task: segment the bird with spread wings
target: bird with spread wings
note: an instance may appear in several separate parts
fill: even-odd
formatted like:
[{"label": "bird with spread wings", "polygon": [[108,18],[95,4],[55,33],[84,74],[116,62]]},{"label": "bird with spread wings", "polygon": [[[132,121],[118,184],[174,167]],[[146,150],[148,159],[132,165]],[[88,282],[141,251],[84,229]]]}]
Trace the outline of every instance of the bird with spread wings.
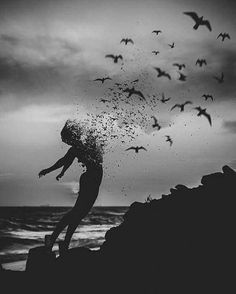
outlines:
[{"label": "bird with spread wings", "polygon": [[176,104],[171,108],[171,112],[174,108],[180,108],[180,112],[183,112],[186,105],[191,104],[193,103],[191,101],[187,101],[181,104]]},{"label": "bird with spread wings", "polygon": [[213,101],[213,96],[209,94],[203,94],[202,97],[206,99],[205,100],[206,102],[209,98],[210,99]]},{"label": "bird with spread wings", "polygon": [[173,141],[169,135],[164,136],[166,137],[166,142],[169,142],[171,147],[173,143]]},{"label": "bird with spread wings", "polygon": [[210,30],[208,31],[212,31],[211,25],[209,21],[205,19],[204,20],[202,15],[200,18],[196,12],[184,12],[182,13],[191,17],[195,23],[193,27],[194,30],[197,30],[199,26],[205,26]]},{"label": "bird with spread wings", "polygon": [[151,116],[151,119],[152,117],[154,121],[154,125],[153,123],[152,126],[153,128],[157,128],[159,131],[161,128],[161,127],[159,123],[158,122],[157,118],[155,116]]},{"label": "bird with spread wings", "polygon": [[135,150],[135,153],[138,153],[140,151],[138,150],[143,150],[147,151],[147,149],[142,146],[135,146],[137,147],[133,146],[128,148],[124,151],[133,150]]},{"label": "bird with spread wings", "polygon": [[123,59],[122,55],[118,55],[108,54],[104,56],[106,57],[104,58],[112,58],[114,62],[114,63],[118,63],[119,58],[120,59],[123,60]]},{"label": "bird with spread wings", "polygon": [[173,42],[172,44],[168,44],[169,47],[173,49],[175,47],[175,43]]},{"label": "bird with spread wings", "polygon": [[133,40],[130,38],[124,38],[119,42],[121,43],[125,43],[126,46],[128,43],[134,44]]},{"label": "bird with spread wings", "polygon": [[113,80],[109,77],[104,77],[106,78],[98,78],[93,81],[101,81],[102,85],[105,81],[106,80]]},{"label": "bird with spread wings", "polygon": [[179,74],[179,78],[177,79],[183,82],[186,81],[187,76],[180,72],[178,72]]},{"label": "bird with spread wings", "polygon": [[155,33],[157,35],[163,32],[160,30],[153,30],[152,33]]},{"label": "bird with spread wings", "polygon": [[123,90],[123,92],[128,93],[128,98],[132,96],[130,95],[135,95],[139,96],[142,100],[146,100],[146,99],[141,91],[137,90],[133,87],[131,88],[127,88]]},{"label": "bird with spread wings", "polygon": [[173,66],[177,66],[179,70],[182,70],[182,68],[185,68],[185,64],[173,63]]},{"label": "bird with spread wings", "polygon": [[212,122],[210,114],[209,115],[206,111],[206,107],[205,109],[202,109],[200,106],[198,107],[193,108],[199,111],[198,112],[197,116],[201,116],[202,115],[206,117],[209,122],[209,123],[212,127]]},{"label": "bird with spread wings", "polygon": [[201,68],[203,65],[203,64],[207,65],[207,63],[205,59],[200,59],[198,58],[195,64],[195,65],[199,65]]},{"label": "bird with spread wings", "polygon": [[217,39],[221,37],[222,39],[222,43],[226,38],[230,39],[230,35],[227,33],[220,33],[217,38]]},{"label": "bird with spread wings", "polygon": [[163,92],[162,94],[162,98],[159,100],[163,103],[165,103],[171,99],[171,97],[167,98],[165,98],[165,94]]},{"label": "bird with spread wings", "polygon": [[162,70],[160,69],[162,68],[156,67],[153,68],[157,71],[157,74],[158,72],[157,77],[163,77],[161,76],[168,78],[170,81],[171,79],[170,73],[169,75],[167,72],[166,72]]}]

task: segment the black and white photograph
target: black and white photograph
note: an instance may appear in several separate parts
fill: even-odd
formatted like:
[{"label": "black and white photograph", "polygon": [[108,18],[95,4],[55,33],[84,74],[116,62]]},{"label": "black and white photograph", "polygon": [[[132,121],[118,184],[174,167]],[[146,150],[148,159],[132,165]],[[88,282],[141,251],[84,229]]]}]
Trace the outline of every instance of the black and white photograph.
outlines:
[{"label": "black and white photograph", "polygon": [[0,7],[0,292],[4,293],[159,294],[186,293],[230,293],[234,251],[236,170],[236,2],[231,0],[1,0]]}]

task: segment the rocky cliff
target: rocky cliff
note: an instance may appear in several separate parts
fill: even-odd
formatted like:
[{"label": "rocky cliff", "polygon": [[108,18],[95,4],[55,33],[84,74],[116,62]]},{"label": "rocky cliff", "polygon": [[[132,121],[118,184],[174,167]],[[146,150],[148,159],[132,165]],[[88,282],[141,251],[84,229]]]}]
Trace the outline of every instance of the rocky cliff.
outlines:
[{"label": "rocky cliff", "polygon": [[25,289],[31,289],[29,281],[42,287],[42,291],[48,290],[48,292],[56,291],[62,293],[71,291],[79,293],[212,293],[221,289],[225,293],[229,285],[231,270],[233,264],[233,253],[235,249],[234,233],[235,225],[235,211],[234,198],[236,194],[236,172],[227,166],[223,166],[223,172],[211,174],[203,177],[199,186],[191,189],[179,184],[171,189],[169,195],[162,195],[161,199],[155,199],[145,203],[136,202],[131,205],[128,211],[124,216],[124,220],[122,224],[109,230],[106,234],[105,241],[99,251],[95,252],[85,248],[73,248],[66,254],[48,263],[39,257],[37,262],[28,262],[28,268],[26,272],[20,275],[4,272],[4,278],[17,281]]}]

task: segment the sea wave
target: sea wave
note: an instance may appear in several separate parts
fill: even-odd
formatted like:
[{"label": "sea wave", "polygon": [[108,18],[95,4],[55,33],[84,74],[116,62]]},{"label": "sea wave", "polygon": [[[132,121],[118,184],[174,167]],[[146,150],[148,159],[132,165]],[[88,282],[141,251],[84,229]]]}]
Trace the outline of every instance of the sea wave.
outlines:
[{"label": "sea wave", "polygon": [[[52,232],[56,225],[63,215],[71,209],[67,207],[24,207],[8,208],[0,208],[0,261],[1,263],[20,260],[27,258],[27,254],[30,248],[43,245],[45,234]],[[70,245],[72,248],[78,246],[84,246],[94,250],[98,249],[99,247],[104,241],[105,234],[111,227],[119,225],[123,219],[123,216],[127,209],[128,208],[116,207],[94,207],[85,219],[84,218],[73,235],[73,238]],[[66,230],[65,232],[64,230],[57,240],[61,240],[64,238]],[[56,243],[53,250],[58,250],[58,246]]]}]

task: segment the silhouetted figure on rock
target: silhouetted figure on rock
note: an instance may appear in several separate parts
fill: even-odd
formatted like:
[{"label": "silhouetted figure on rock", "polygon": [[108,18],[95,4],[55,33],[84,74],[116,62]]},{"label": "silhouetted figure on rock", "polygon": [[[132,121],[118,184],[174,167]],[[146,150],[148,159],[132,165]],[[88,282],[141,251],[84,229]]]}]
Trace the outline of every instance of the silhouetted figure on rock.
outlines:
[{"label": "silhouetted figure on rock", "polygon": [[69,248],[70,241],[74,232],[81,221],[89,212],[98,196],[100,184],[101,184],[103,174],[102,161],[103,161],[101,149],[96,142],[96,138],[91,132],[87,134],[87,141],[82,143],[81,136],[81,129],[76,134],[75,129],[74,121],[67,121],[67,122],[61,132],[62,141],[72,146],[65,155],[65,156],[59,159],[55,164],[48,168],[44,169],[39,173],[39,178],[57,169],[62,168],[61,172],[55,177],[58,181],[64,174],[71,165],[75,159],[84,166],[86,167],[86,171],[80,176],[80,183],[77,201],[72,209],[60,220],[52,234],[45,236],[45,245],[51,250],[57,238],[64,228],[68,226],[64,241],[60,249],[64,252]]}]

